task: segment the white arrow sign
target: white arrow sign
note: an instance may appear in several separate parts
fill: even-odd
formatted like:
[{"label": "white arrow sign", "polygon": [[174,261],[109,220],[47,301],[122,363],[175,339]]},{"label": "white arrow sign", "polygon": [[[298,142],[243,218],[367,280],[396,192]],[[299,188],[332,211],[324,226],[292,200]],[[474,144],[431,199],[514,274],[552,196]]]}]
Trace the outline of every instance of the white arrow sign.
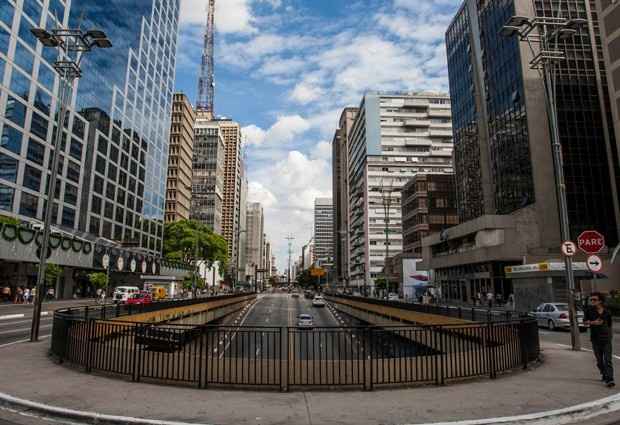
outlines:
[{"label": "white arrow sign", "polygon": [[596,273],[596,272],[600,272],[602,269],[603,263],[601,259],[601,258],[596,255],[592,255],[587,258],[587,266],[589,270]]}]

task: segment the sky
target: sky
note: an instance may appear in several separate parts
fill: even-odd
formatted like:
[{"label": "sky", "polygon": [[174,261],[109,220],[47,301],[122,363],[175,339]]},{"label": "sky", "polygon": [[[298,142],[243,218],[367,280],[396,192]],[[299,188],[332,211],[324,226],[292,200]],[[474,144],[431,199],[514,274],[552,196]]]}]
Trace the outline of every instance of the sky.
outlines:
[{"label": "sky", "polygon": [[[347,106],[358,106],[365,92],[371,90],[404,90],[409,91],[432,90],[448,92],[447,68],[444,37],[446,29],[460,4],[460,0],[216,0],[215,79],[215,113],[233,119],[241,124],[249,185],[249,201],[262,203],[265,214],[265,232],[272,245],[279,272],[284,274],[288,258],[288,235],[293,235],[293,262],[301,255],[301,247],[312,237],[314,198],[332,196],[331,143],[342,109]],[[186,94],[195,103],[206,14],[207,0],[181,0],[181,18],[177,56],[176,89]]]}]

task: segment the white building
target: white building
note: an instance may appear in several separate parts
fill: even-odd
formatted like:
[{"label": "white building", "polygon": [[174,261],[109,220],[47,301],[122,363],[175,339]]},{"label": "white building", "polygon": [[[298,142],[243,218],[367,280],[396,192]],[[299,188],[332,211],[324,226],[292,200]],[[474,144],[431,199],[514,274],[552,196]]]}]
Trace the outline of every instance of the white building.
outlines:
[{"label": "white building", "polygon": [[333,207],[332,198],[316,198],[314,205],[314,239],[315,243],[314,254],[314,262],[321,265],[329,265],[333,264],[334,251],[333,236]]},{"label": "white building", "polygon": [[[452,137],[450,99],[447,94],[427,92],[413,93],[369,93],[364,96],[349,135],[348,148],[349,210],[349,273],[351,286],[363,287],[365,283],[372,287],[376,278],[382,276],[385,258],[402,252],[402,236],[400,190],[416,173],[452,173]],[[386,245],[386,224],[388,241]]]},{"label": "white building", "polygon": [[247,215],[246,219],[247,227],[247,241],[246,258],[248,269],[248,274],[252,280],[254,278],[256,269],[260,269],[263,261],[264,237],[264,224],[263,209],[261,203],[249,203],[247,209]]}]

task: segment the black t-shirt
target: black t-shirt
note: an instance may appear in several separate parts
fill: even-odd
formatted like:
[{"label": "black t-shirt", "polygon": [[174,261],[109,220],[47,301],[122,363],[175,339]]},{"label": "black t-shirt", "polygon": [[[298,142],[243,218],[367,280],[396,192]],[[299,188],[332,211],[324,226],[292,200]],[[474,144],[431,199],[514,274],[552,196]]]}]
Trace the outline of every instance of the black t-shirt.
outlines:
[{"label": "black t-shirt", "polygon": [[603,309],[602,313],[599,313],[597,309],[592,307],[585,311],[584,317],[584,321],[592,321],[602,319],[603,323],[599,325],[590,324],[590,333],[592,341],[605,341],[609,340],[612,336],[612,315],[607,309]]}]

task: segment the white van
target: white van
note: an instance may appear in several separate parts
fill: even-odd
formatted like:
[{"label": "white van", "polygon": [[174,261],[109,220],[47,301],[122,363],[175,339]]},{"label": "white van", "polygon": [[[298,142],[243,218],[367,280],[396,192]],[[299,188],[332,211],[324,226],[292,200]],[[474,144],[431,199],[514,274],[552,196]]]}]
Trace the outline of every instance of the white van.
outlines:
[{"label": "white van", "polygon": [[125,303],[130,296],[135,293],[141,292],[137,286],[119,286],[115,288],[113,295],[113,303]]}]

